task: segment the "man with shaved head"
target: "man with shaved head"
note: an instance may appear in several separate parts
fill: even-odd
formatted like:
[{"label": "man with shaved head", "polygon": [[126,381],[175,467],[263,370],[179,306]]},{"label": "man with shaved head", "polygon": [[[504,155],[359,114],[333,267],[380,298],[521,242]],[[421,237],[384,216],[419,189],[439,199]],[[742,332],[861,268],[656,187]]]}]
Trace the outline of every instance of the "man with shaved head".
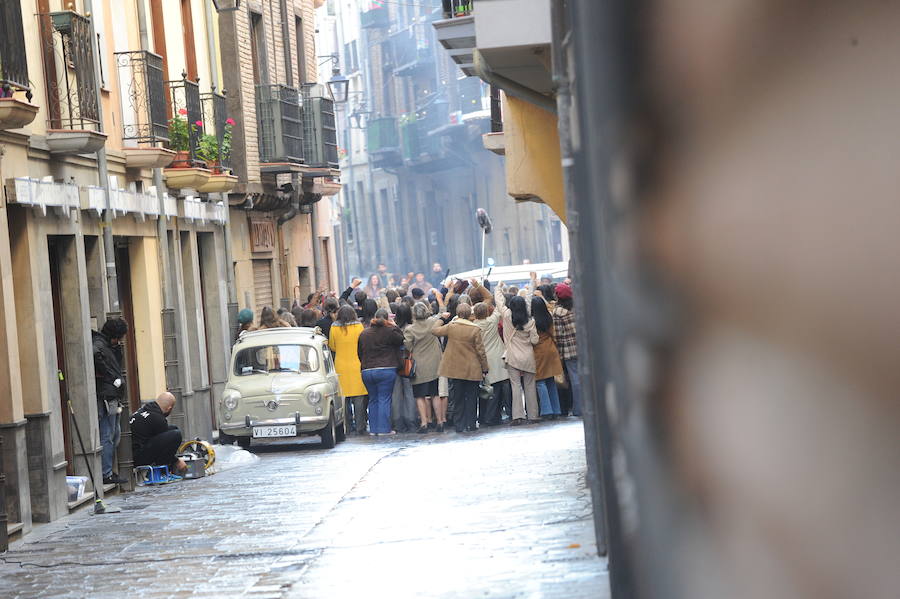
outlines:
[{"label": "man with shaved head", "polygon": [[182,471],[186,469],[184,462],[175,455],[182,441],[182,433],[176,426],[168,424],[167,417],[171,412],[176,402],[175,396],[168,392],[163,392],[155,400],[145,404],[131,416],[129,423],[131,424],[134,466],[150,465],[169,466],[171,472]]}]

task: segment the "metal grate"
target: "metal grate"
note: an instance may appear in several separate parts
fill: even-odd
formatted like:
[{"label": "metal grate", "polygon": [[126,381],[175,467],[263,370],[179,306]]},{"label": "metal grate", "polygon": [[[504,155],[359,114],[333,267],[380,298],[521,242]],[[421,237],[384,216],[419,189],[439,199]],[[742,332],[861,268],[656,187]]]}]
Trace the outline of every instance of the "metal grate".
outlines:
[{"label": "metal grate", "polygon": [[48,125],[50,129],[64,129],[99,130],[99,110],[97,100],[97,82],[95,74],[90,19],[71,11],[60,11],[38,15],[41,26],[45,79],[47,88],[49,114]]},{"label": "metal grate", "polygon": [[115,52],[115,58],[122,92],[121,96],[122,102],[123,140],[145,143],[165,142],[169,140],[166,106],[166,95],[162,63],[162,57],[147,51]]},{"label": "metal grate", "polygon": [[[197,155],[199,144],[199,139],[203,132],[203,128],[196,125],[198,121],[202,122],[203,116],[198,82],[187,80],[186,73],[182,73],[184,77],[180,80],[175,80],[166,82],[169,89],[172,119],[179,118],[186,119],[188,124],[189,151],[191,162],[198,162]],[[181,114],[182,109],[187,114]]]},{"label": "metal grate", "polygon": [[303,142],[303,155],[308,165],[334,168],[338,168],[337,135],[333,101],[324,95],[322,86],[318,84],[304,84],[302,88],[304,137]]},{"label": "metal grate", "polygon": [[282,85],[256,85],[256,96],[260,163],[281,162],[303,162],[303,127],[299,92],[294,88]]},{"label": "metal grate", "polygon": [[490,102],[491,124],[491,132],[502,132],[503,130],[502,108],[500,92],[500,89],[495,86],[490,86]]},{"label": "metal grate", "polygon": [[222,157],[221,150],[226,130],[227,112],[225,90],[221,94],[214,91],[201,95],[202,120],[205,132],[215,134],[218,144],[220,150],[219,155],[219,162],[222,167],[230,167],[230,156],[226,157]]},{"label": "metal grate", "polygon": [[27,66],[27,58],[25,50],[24,34],[20,1],[3,1],[0,5],[0,29],[3,33],[0,37],[0,97],[9,97],[14,89],[26,90],[29,102],[31,98],[30,85]]}]

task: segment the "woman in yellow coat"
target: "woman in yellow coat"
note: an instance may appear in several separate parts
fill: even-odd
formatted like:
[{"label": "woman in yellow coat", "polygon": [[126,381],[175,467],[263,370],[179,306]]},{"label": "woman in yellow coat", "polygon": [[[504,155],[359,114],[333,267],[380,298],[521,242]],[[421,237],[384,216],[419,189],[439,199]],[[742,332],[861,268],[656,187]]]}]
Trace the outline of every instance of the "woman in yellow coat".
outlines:
[{"label": "woman in yellow coat", "polygon": [[335,367],[338,374],[342,391],[353,411],[356,431],[360,434],[366,433],[368,392],[363,382],[361,372],[361,365],[357,350],[359,337],[364,329],[363,325],[358,320],[356,312],[352,307],[345,305],[338,311],[337,318],[332,325],[329,336],[329,346],[335,356]]}]

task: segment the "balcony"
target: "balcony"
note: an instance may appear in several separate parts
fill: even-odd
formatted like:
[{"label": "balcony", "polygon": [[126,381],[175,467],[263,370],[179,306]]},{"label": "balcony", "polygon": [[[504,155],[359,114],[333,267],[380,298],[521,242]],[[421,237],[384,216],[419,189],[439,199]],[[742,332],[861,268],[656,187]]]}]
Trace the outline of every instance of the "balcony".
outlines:
[{"label": "balcony", "polygon": [[303,157],[307,165],[314,167],[337,169],[339,165],[337,146],[337,135],[333,100],[324,95],[324,88],[318,84],[304,84],[301,89],[303,101],[302,113],[303,119]]},{"label": "balcony", "polygon": [[169,165],[175,157],[175,152],[157,145],[169,141],[166,101],[166,93],[161,56],[145,51],[129,51],[115,53],[115,62],[121,89],[121,113],[124,150],[127,168],[161,168]]},{"label": "balcony", "polygon": [[476,46],[475,21],[473,13],[474,0],[444,0],[443,4],[444,12],[444,19],[433,23],[438,42],[449,52],[451,58],[462,70],[467,76],[474,76],[473,51]]},{"label": "balcony", "polygon": [[396,117],[381,117],[379,118],[369,119],[366,131],[367,135],[367,152],[372,160],[375,167],[380,168],[388,168],[402,166],[401,146]]},{"label": "balcony", "polygon": [[171,80],[166,82],[169,92],[171,117],[168,123],[169,147],[177,153],[171,168],[167,168],[164,172],[167,186],[174,189],[192,189],[197,190],[207,182],[212,173],[200,156],[200,141],[203,134],[203,117],[199,84],[195,81],[190,81],[184,72],[181,80]]},{"label": "balcony", "polygon": [[[0,130],[21,128],[33,122],[39,108],[31,103],[32,96],[28,74],[21,9],[19,2],[4,2],[0,7],[0,28],[4,33],[0,38]],[[24,92],[25,99],[15,97],[16,92]]]},{"label": "balcony", "polygon": [[48,119],[47,144],[51,153],[66,154],[82,154],[95,152],[105,145],[106,135],[100,131],[96,73],[94,67],[93,46],[89,19],[73,11],[60,11],[38,15],[42,45],[43,61],[48,103]]},{"label": "balcony", "polygon": [[464,116],[476,113],[485,112],[486,86],[478,77],[468,77],[458,82],[459,105],[460,110]]},{"label": "balcony", "polygon": [[360,25],[362,29],[384,29],[390,26],[389,12],[387,8],[381,7],[376,7],[360,13]]},{"label": "balcony", "polygon": [[424,23],[417,23],[392,35],[390,39],[391,61],[394,67],[394,75],[408,77],[414,76],[423,71],[431,72],[434,68],[434,49],[432,39],[432,33],[428,24]]},{"label": "balcony", "polygon": [[226,193],[232,190],[237,183],[237,177],[230,174],[230,161],[233,121],[227,116],[227,110],[225,92],[217,93],[214,88],[209,93],[200,95],[203,129],[200,144],[201,157],[206,161],[213,173],[205,184],[197,190],[202,193]]},{"label": "balcony", "polygon": [[[300,101],[300,95],[297,89],[282,85],[256,85],[256,106],[257,114],[260,163],[268,164],[267,172],[290,172],[292,164],[299,164],[303,162],[303,126]],[[277,165],[283,165],[283,170],[279,171]]]},{"label": "balcony", "polygon": [[422,172],[434,172],[454,167],[454,160],[448,152],[444,142],[446,138],[440,134],[440,130],[451,124],[449,105],[445,100],[432,100],[424,105],[413,115],[405,117],[400,126],[400,133],[402,156],[406,164]]},{"label": "balcony", "polygon": [[[552,38],[550,0],[477,0],[474,11],[477,48],[487,68],[499,75],[542,94],[553,94],[553,83],[551,73],[547,66],[550,61],[551,44]],[[504,23],[505,27],[497,27],[495,23]]]}]

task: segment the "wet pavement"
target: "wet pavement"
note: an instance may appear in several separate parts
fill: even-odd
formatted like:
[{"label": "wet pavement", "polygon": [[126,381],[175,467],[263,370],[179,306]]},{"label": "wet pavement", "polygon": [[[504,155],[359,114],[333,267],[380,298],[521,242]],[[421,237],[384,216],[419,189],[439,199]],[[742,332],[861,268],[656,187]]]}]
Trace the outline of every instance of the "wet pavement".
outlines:
[{"label": "wet pavement", "polygon": [[315,442],[259,444],[251,450],[262,458],[254,464],[201,479],[148,488],[109,499],[106,504],[123,508],[122,513],[93,516],[85,510],[37,529],[0,556],[0,596],[7,598],[44,597],[248,597],[259,598],[306,597],[609,597],[606,561],[596,556],[589,494],[586,488],[582,423],[573,419],[524,427],[502,427],[462,435],[453,433],[372,438],[353,436],[333,450],[320,449]]}]

